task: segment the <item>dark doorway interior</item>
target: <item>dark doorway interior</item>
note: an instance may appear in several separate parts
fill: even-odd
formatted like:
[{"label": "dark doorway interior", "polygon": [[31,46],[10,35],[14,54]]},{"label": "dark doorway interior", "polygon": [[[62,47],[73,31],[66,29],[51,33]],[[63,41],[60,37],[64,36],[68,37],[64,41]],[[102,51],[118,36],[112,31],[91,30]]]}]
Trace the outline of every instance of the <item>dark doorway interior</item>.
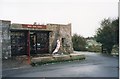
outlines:
[{"label": "dark doorway interior", "polygon": [[31,54],[45,54],[49,53],[49,32],[30,32],[30,42],[31,52],[30,50]]},{"label": "dark doorway interior", "polygon": [[37,38],[36,37],[37,41],[37,53],[41,53],[39,54],[45,53],[49,53],[49,32],[37,32],[37,36],[36,34]]},{"label": "dark doorway interior", "polygon": [[32,54],[36,54],[37,53],[36,50],[37,50],[36,47],[36,33],[34,32],[30,32],[30,53]]}]

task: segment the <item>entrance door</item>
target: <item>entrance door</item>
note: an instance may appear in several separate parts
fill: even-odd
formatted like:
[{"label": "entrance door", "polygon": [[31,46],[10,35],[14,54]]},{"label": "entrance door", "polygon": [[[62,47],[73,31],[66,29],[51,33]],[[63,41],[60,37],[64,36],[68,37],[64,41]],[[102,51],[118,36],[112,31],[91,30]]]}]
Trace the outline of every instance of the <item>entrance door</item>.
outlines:
[{"label": "entrance door", "polygon": [[30,53],[32,54],[36,54],[36,33],[34,32],[30,32]]},{"label": "entrance door", "polygon": [[30,32],[30,53],[33,54],[44,54],[49,53],[49,32]]},{"label": "entrance door", "polygon": [[38,32],[36,33],[37,39],[36,37],[37,41],[37,45],[36,47],[37,49],[37,53],[42,54],[49,53],[49,32]]}]

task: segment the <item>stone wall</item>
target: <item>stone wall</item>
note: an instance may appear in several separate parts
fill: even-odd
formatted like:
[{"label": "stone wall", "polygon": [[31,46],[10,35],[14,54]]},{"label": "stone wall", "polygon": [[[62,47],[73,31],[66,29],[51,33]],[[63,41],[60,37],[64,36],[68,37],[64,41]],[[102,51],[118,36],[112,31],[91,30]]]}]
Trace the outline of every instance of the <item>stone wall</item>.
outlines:
[{"label": "stone wall", "polygon": [[10,38],[10,29],[11,21],[8,21],[0,20],[0,28],[2,28],[1,36],[2,40],[1,39],[2,47],[2,58],[8,59],[6,58],[11,57],[11,51]]},{"label": "stone wall", "polygon": [[68,54],[73,52],[72,40],[71,35],[71,24],[66,25],[58,24],[47,24],[47,29],[52,30],[52,33],[51,31],[49,37],[50,35],[49,39],[50,38],[49,42],[50,40],[49,46],[50,44],[50,52],[51,52],[55,49],[56,45],[57,38],[58,39],[59,39],[61,44],[59,52],[61,53]]},{"label": "stone wall", "polygon": [[1,76],[0,76],[2,79],[2,49],[1,51],[2,47],[2,24],[0,20],[0,72]]},{"label": "stone wall", "polygon": [[72,53],[73,51],[72,41],[71,32],[71,24],[68,24],[68,25],[60,27],[60,35],[61,39],[62,49],[64,53]]}]

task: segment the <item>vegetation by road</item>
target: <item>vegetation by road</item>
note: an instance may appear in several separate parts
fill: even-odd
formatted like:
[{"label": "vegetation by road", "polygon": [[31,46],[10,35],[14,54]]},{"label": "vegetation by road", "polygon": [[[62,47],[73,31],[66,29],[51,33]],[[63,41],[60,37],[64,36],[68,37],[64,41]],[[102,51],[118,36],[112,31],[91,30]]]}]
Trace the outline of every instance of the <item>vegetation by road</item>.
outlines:
[{"label": "vegetation by road", "polygon": [[105,54],[118,53],[119,51],[119,18],[113,19],[107,18],[109,19],[104,19],[102,20],[100,25],[101,27],[97,29],[96,35],[93,37],[84,38],[84,37],[77,34],[75,34],[72,36],[73,48],[75,51],[87,51],[98,52],[107,53]]},{"label": "vegetation by road", "polygon": [[104,50],[105,50],[107,54],[111,54],[113,46],[115,45],[119,46],[119,19],[118,18],[113,20],[112,21],[109,17],[108,19],[103,19],[105,20],[101,21],[101,26],[102,27],[98,28],[97,33],[95,37],[97,42],[100,42],[102,45],[102,52],[104,52]]},{"label": "vegetation by road", "polygon": [[85,38],[77,34],[75,34],[72,36],[73,48],[74,50],[79,51],[85,51],[87,49],[85,47],[86,43]]}]

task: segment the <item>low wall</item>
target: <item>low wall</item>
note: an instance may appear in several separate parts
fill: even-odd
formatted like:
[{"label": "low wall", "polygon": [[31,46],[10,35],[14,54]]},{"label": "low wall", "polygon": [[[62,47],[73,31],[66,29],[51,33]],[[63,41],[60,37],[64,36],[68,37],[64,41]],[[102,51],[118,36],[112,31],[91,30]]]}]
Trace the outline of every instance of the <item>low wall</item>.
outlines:
[{"label": "low wall", "polygon": [[35,57],[31,59],[31,63],[34,64],[32,63],[36,64],[40,64],[39,65],[48,63],[57,62],[67,61],[80,60],[85,59],[85,56],[84,55],[76,54],[72,54],[68,55],[57,55],[53,56],[39,57]]}]

